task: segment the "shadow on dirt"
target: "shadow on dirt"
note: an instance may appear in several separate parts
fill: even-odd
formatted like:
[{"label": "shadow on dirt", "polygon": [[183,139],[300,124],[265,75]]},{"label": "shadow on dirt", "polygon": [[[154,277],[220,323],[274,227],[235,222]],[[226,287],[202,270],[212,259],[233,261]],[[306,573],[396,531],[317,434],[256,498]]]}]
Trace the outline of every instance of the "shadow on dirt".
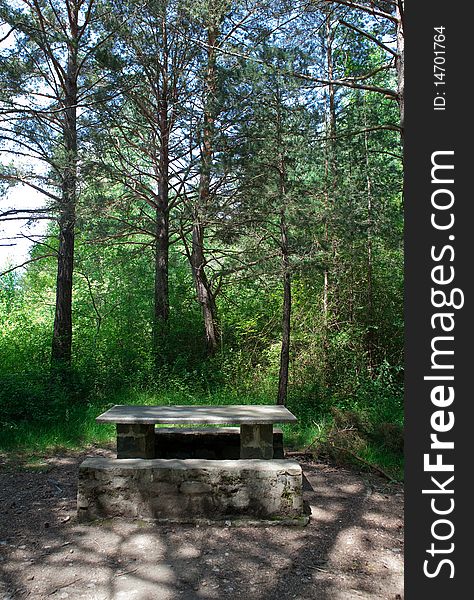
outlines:
[{"label": "shadow on dirt", "polygon": [[[117,520],[91,525],[77,523],[75,513],[77,468],[85,455],[66,454],[45,460],[44,468],[30,469],[17,465],[4,469],[0,476],[0,503],[3,508],[0,526],[0,598],[11,600],[21,599],[70,598],[125,600],[211,599],[234,598],[281,600],[292,598],[326,600],[360,598],[395,599],[403,594],[402,551],[402,498],[400,486],[386,486],[382,480],[374,477],[367,478],[347,470],[316,463],[302,463],[305,475],[304,498],[311,508],[313,518],[306,528],[288,527],[159,526],[143,522],[129,523]],[[92,449],[88,455],[111,455],[109,451]]]}]

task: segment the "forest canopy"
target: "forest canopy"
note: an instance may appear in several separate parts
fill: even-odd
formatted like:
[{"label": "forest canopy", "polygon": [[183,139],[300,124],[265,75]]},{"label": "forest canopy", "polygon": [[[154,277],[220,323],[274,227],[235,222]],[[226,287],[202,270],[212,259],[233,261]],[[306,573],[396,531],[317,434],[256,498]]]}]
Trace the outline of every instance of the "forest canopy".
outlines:
[{"label": "forest canopy", "polygon": [[[403,208],[402,185],[403,101],[403,3],[394,1],[257,0],[0,0],[0,243],[8,249],[27,237],[31,245],[27,259],[0,264],[0,399],[1,447],[75,445],[110,435],[106,427],[96,427],[93,417],[114,404],[285,403],[300,421],[284,431],[297,447],[318,443],[322,451],[352,455],[396,472],[401,461],[403,356]],[[11,205],[11,190],[22,190],[22,205]],[[3,225],[16,221],[17,234],[1,234]],[[42,195],[41,207],[28,203],[32,191]]]}]

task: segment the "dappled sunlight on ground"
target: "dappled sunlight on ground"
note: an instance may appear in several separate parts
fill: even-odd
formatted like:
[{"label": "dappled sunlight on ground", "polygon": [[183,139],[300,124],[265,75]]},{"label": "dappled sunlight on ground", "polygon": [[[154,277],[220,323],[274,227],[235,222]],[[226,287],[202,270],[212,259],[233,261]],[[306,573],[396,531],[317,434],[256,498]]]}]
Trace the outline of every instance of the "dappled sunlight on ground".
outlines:
[{"label": "dappled sunlight on ground", "polygon": [[[304,488],[305,501],[312,507],[312,520],[306,528],[291,527],[159,526],[144,522],[129,523],[117,520],[91,525],[76,523],[75,504],[77,468],[84,455],[72,454],[43,460],[42,468],[23,468],[21,464],[9,463],[0,476],[0,502],[4,508],[0,526],[0,598],[11,600],[23,599],[152,600],[245,598],[249,600],[297,599],[348,600],[353,598],[394,599],[403,595],[402,500],[401,486],[385,484],[383,480],[323,464],[302,463],[306,478]],[[94,449],[88,455],[107,455],[108,451]]]}]

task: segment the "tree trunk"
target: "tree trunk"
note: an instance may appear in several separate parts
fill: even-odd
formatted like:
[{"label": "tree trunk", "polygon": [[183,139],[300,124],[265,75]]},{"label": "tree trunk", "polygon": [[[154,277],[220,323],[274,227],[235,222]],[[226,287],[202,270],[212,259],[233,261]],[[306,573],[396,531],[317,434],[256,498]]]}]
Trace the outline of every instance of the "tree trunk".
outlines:
[{"label": "tree trunk", "polygon": [[[65,91],[63,136],[65,151],[65,163],[62,182],[62,196],[59,208],[59,240],[55,314],[52,345],[52,364],[68,366],[71,362],[72,346],[72,293],[74,258],[74,242],[77,181],[77,117],[76,113],[77,97],[77,45],[72,43],[69,52],[65,82],[64,87]],[[77,40],[77,31],[72,31],[72,39]]]},{"label": "tree trunk", "polygon": [[289,369],[290,338],[291,302],[291,280],[289,264],[289,255],[287,227],[285,217],[285,210],[281,210],[280,229],[281,256],[283,276],[283,300],[282,323],[282,340],[280,358],[279,381],[277,404],[283,405],[286,403],[288,383]]},{"label": "tree trunk", "polygon": [[205,272],[205,260],[203,248],[203,238],[204,230],[197,214],[193,224],[191,262],[198,303],[199,302],[201,306],[204,324],[206,347],[208,354],[212,355],[217,350],[220,338],[217,317],[217,309],[214,295]]},{"label": "tree trunk", "polygon": [[[368,141],[367,131],[364,132],[364,143],[366,163],[367,206],[367,329],[366,338],[367,360],[369,375],[372,376],[374,369],[374,348],[375,344],[374,335],[374,327],[373,320],[374,316],[373,305],[373,259],[372,238],[373,218],[372,195],[372,184],[370,174],[370,167]],[[365,108],[365,95],[364,98],[364,126],[367,127]]]},{"label": "tree trunk", "polygon": [[284,128],[281,111],[282,101],[280,88],[276,90],[278,101],[276,124],[277,128],[276,143],[279,150],[278,161],[278,186],[280,210],[280,245],[283,291],[282,326],[282,339],[280,355],[279,381],[278,388],[277,404],[282,405],[286,404],[289,373],[290,339],[291,327],[291,282],[289,258],[288,230],[286,221],[287,203],[287,179],[285,157],[281,150],[284,148],[283,136]]},{"label": "tree trunk", "polygon": [[163,342],[167,335],[167,331],[169,318],[169,299],[168,276],[169,248],[169,221],[168,212],[160,202],[156,210],[155,216],[156,220],[155,241],[155,283],[154,306],[154,327],[153,334],[154,350],[158,357],[159,349],[163,350]]},{"label": "tree trunk", "polygon": [[168,55],[166,21],[164,16],[162,24],[163,45],[164,49],[163,56],[163,63],[161,67],[161,89],[159,109],[159,119],[160,145],[158,175],[158,195],[155,216],[156,220],[155,239],[155,279],[153,340],[155,359],[159,360],[159,353],[165,350],[169,317],[169,289],[168,280],[169,258],[169,130],[170,132],[168,97]]},{"label": "tree trunk", "polygon": [[403,25],[404,19],[404,4],[402,0],[398,0],[397,4],[396,13],[397,20],[396,27],[397,52],[396,63],[398,95],[398,100],[400,116],[401,138],[403,144],[404,118],[404,29]]},{"label": "tree trunk", "polygon": [[214,294],[205,272],[206,262],[204,252],[204,227],[202,214],[206,212],[209,203],[210,193],[210,180],[213,150],[213,142],[216,105],[216,51],[214,47],[217,39],[218,30],[216,26],[212,24],[208,26],[208,47],[207,51],[208,57],[205,84],[203,142],[201,158],[201,167],[199,187],[199,203],[194,212],[192,239],[191,263],[198,301],[201,305],[205,332],[206,347],[209,354],[213,354],[217,350],[220,338],[217,313],[217,308]]},{"label": "tree trunk", "polygon": [[[329,327],[329,310],[331,291],[331,284],[330,269],[335,259],[335,251],[334,240],[331,240],[331,224],[334,199],[336,191],[335,141],[336,131],[335,89],[333,84],[329,84],[327,96],[327,139],[325,149],[325,175],[326,179],[325,202],[325,211],[324,234],[326,255],[323,276],[323,368],[326,375],[328,361],[329,347],[328,331]],[[327,73],[329,82],[333,80],[333,56],[332,52],[333,34],[331,23],[331,14],[329,11],[326,16],[325,39]],[[331,302],[334,304],[334,297]]]},{"label": "tree trunk", "polygon": [[66,366],[70,365],[72,352],[72,290],[74,255],[74,239],[75,205],[72,200],[67,201],[63,200],[58,221],[59,225],[59,243],[56,288],[56,300],[52,347],[52,362],[57,365],[62,364]]}]

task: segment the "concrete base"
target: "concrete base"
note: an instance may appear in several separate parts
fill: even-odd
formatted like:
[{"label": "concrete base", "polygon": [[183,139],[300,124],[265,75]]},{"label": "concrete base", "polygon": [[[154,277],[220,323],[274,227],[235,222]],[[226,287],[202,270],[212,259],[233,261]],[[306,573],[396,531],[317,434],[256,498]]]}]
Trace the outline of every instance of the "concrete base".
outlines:
[{"label": "concrete base", "polygon": [[118,517],[178,522],[184,523],[226,521],[230,522],[268,520],[285,524],[304,524],[308,521],[303,511],[302,490],[302,470],[297,462],[286,460],[252,460],[222,461],[191,459],[121,459],[89,458],[82,463],[79,469],[77,508],[79,520],[85,521],[103,518]]}]

